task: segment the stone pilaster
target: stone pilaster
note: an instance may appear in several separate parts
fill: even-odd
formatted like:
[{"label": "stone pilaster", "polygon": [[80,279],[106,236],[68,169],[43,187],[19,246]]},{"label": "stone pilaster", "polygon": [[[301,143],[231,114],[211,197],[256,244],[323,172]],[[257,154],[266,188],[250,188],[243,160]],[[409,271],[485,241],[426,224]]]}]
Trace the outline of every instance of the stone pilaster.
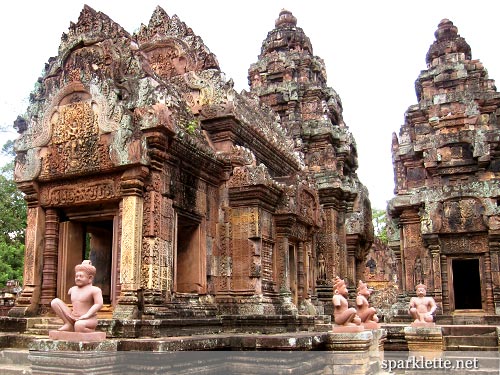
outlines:
[{"label": "stone pilaster", "polygon": [[297,249],[297,284],[299,304],[303,299],[307,298],[307,285],[305,285],[306,277],[305,278],[304,259],[304,243],[299,241]]},{"label": "stone pilaster", "polygon": [[433,235],[429,237],[426,237],[425,241],[426,241],[429,252],[431,256],[432,274],[431,280],[433,285],[429,285],[427,289],[433,290],[433,296],[435,301],[438,306],[438,311],[443,311],[443,287],[442,283],[441,262],[441,251],[439,243],[439,239],[437,235]]},{"label": "stone pilaster", "polygon": [[139,317],[140,313],[140,279],[141,259],[143,235],[143,208],[144,200],[142,194],[143,184],[143,180],[147,172],[145,168],[126,172],[122,178],[122,191],[124,196],[122,202],[122,226],[121,243],[120,272],[120,281],[121,287],[117,305],[113,314],[113,318],[129,319]]},{"label": "stone pilaster", "polygon": [[500,315],[500,256],[499,258],[500,250],[500,234],[495,232],[494,234],[490,232],[488,237],[489,241],[491,275],[492,285],[493,305],[495,310],[495,314]]},{"label": "stone pilaster", "polygon": [[486,296],[486,303],[485,310],[488,312],[494,312],[494,304],[492,280],[491,269],[491,261],[490,254],[486,253],[484,256],[484,267],[485,271],[484,278]]},{"label": "stone pilaster", "polygon": [[37,315],[38,307],[41,290],[42,278],[42,254],[44,246],[45,230],[45,211],[40,207],[29,207],[27,215],[27,225],[25,243],[23,286],[22,292],[16,301],[16,305],[9,311],[9,316],[17,317]]}]

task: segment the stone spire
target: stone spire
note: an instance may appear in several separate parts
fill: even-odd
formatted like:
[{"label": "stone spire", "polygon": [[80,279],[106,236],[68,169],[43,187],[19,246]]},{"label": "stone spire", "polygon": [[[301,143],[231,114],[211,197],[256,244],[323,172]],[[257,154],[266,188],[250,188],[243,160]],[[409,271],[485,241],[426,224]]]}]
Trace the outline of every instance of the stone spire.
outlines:
[{"label": "stone spire", "polygon": [[[317,183],[320,202],[328,205],[325,221],[332,225],[321,229],[325,232],[320,234],[321,242],[318,246],[324,253],[327,271],[332,277],[336,274],[345,275],[352,281],[356,280],[354,265],[357,261],[347,260],[352,254],[356,254],[361,258],[365,256],[373,240],[373,229],[371,221],[371,208],[366,189],[359,180],[356,173],[358,165],[356,145],[353,137],[343,120],[342,114],[343,110],[340,98],[333,88],[328,86],[324,60],[314,55],[311,43],[303,29],[297,26],[297,20],[289,10],[281,10],[275,24],[275,28],[269,32],[263,42],[258,61],[250,66],[248,75],[251,92],[257,95],[261,102],[271,107],[294,142],[294,150],[304,155],[305,166],[298,179]],[[339,238],[346,238],[347,243],[332,240],[330,233],[336,233]]]},{"label": "stone spire", "polygon": [[312,46],[309,39],[301,28],[296,26],[297,24],[297,19],[290,11],[283,9],[280,13],[278,18],[275,22],[275,28],[271,31],[268,34],[262,45],[261,53],[261,57],[274,51],[302,50],[307,51],[312,55],[313,53]]},{"label": "stone spire", "polygon": [[295,16],[289,11],[285,9],[283,9],[280,13],[278,18],[275,22],[275,26],[278,27],[287,25],[285,26],[295,27],[297,24],[297,20]]},{"label": "stone spire", "polygon": [[[492,293],[492,288],[487,280],[478,292],[465,291],[449,281],[449,274],[465,279],[470,275],[479,275],[479,268],[472,265],[465,272],[451,264],[458,258],[469,258],[471,253],[486,262],[496,251],[492,244],[500,226],[499,212],[497,208],[500,165],[500,143],[499,134],[500,96],[482,63],[471,56],[471,48],[450,20],[442,19],[435,34],[436,40],[430,47],[426,57],[427,69],[421,71],[415,83],[418,102],[408,107],[398,137],[393,136],[392,151],[395,180],[395,196],[389,203],[388,211],[390,218],[389,244],[394,251],[404,255],[401,259],[401,281],[400,288],[406,293],[413,293],[413,289],[420,282],[429,286],[443,314],[450,314],[455,310],[480,308],[487,312],[494,312],[498,297]],[[481,271],[486,280],[499,279],[498,269]],[[475,301],[474,296],[479,294],[484,298]],[[422,267],[427,270],[422,275]]]},{"label": "stone spire", "polygon": [[[434,66],[443,62],[446,61],[446,56],[452,55],[457,56],[457,61],[470,60],[471,58],[471,49],[468,43],[458,33],[457,27],[448,19],[444,19],[439,23],[438,28],[434,34],[436,38],[436,40],[430,47],[426,57],[427,66]],[[444,59],[440,59],[441,57],[445,57]]]}]

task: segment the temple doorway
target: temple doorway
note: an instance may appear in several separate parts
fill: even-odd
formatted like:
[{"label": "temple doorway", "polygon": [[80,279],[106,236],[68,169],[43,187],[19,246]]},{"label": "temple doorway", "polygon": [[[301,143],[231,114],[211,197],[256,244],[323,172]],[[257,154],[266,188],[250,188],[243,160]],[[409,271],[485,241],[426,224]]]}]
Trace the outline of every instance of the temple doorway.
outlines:
[{"label": "temple doorway", "polygon": [[481,287],[480,276],[480,263],[478,258],[472,258],[468,259],[452,259],[453,290],[455,306],[455,310],[461,310],[482,309]]},{"label": "temple doorway", "polygon": [[177,214],[176,241],[175,272],[175,291],[179,293],[204,293],[203,270],[204,259],[201,254],[200,223],[193,218]]},{"label": "temple doorway", "polygon": [[102,289],[104,303],[108,305],[114,305],[117,292],[116,288],[118,255],[117,225],[116,212],[105,214],[101,211],[98,215],[97,212],[81,214],[70,213],[61,217],[59,232],[58,269],[58,281],[57,296],[67,303],[71,303],[67,294],[68,289],[74,285],[74,267],[85,259],[89,259],[96,268],[96,275],[92,284]]}]

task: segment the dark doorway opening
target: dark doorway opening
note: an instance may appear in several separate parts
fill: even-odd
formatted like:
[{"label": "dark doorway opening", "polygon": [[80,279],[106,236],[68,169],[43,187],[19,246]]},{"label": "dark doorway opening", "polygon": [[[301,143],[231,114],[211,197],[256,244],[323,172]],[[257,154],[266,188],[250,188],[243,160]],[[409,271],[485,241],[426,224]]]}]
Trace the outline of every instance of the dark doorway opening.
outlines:
[{"label": "dark doorway opening", "polygon": [[479,263],[479,259],[452,259],[453,283],[455,305],[455,309],[482,309],[481,296],[480,274]]}]

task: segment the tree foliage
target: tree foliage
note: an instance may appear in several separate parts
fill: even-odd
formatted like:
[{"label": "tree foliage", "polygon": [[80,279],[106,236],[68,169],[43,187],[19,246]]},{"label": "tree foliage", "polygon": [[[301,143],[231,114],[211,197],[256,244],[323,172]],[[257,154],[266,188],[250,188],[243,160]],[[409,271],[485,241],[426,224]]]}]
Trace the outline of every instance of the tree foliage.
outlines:
[{"label": "tree foliage", "polygon": [[386,244],[388,243],[387,226],[387,214],[385,210],[372,209],[372,217],[375,234],[376,237],[380,239],[382,243]]},{"label": "tree foliage", "polygon": [[24,246],[26,222],[26,204],[24,198],[23,193],[18,190],[13,177],[14,165],[14,159],[13,142],[9,141],[2,147],[1,154],[7,161],[4,165],[0,167],[0,274],[0,286],[4,286],[6,281],[10,279],[16,279],[22,282],[24,253]]}]

